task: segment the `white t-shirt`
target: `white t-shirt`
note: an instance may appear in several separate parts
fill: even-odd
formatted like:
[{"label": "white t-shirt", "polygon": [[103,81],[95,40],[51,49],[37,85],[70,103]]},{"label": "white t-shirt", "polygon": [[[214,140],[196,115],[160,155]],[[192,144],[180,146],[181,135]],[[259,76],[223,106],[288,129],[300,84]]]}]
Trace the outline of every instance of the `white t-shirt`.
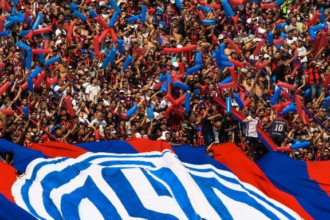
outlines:
[{"label": "white t-shirt", "polygon": [[79,97],[78,99],[78,100],[77,100],[73,98],[71,102],[72,102],[73,107],[78,106],[79,102]]},{"label": "white t-shirt", "polygon": [[310,131],[311,131],[312,134],[314,131],[318,131],[318,128],[314,127],[316,128],[311,127]]},{"label": "white t-shirt", "polygon": [[110,106],[110,101],[109,100],[103,99],[103,102],[105,106]]},{"label": "white t-shirt", "polygon": [[150,98],[147,94],[145,97],[147,101],[149,101],[151,97]]},{"label": "white t-shirt", "polygon": [[63,87],[58,86],[60,85],[55,85],[54,90],[56,92],[61,96],[64,96],[62,95],[67,96],[67,93],[65,89],[63,92],[61,92],[57,91]]},{"label": "white t-shirt", "polygon": [[[301,48],[300,46],[297,50],[298,52],[298,56],[303,56],[306,52],[307,54],[307,50],[303,45]],[[308,60],[306,55],[302,60],[301,58],[301,62],[307,62]]]},{"label": "white t-shirt", "polygon": [[55,45],[57,45],[61,43],[62,43],[61,38],[62,36],[66,36],[67,33],[66,32],[63,28],[62,30],[57,29],[55,32],[55,36],[56,36],[62,32],[63,32],[63,34],[57,38],[56,43],[55,41]]},{"label": "white t-shirt", "polygon": [[262,34],[266,32],[266,29],[260,28],[259,27],[258,31],[261,35]]},{"label": "white t-shirt", "polygon": [[250,121],[250,122],[247,123],[247,137],[258,137],[257,131],[257,127],[259,119],[258,117],[254,118],[254,119],[250,116],[249,115],[246,119]]},{"label": "white t-shirt", "polygon": [[167,104],[166,100],[161,100],[159,106],[161,108],[165,108]]},{"label": "white t-shirt", "polygon": [[296,37],[292,37],[292,39],[286,38],[286,40],[291,46],[292,43],[297,41],[299,39]]},{"label": "white t-shirt", "polygon": [[100,86],[98,86],[88,85],[85,91],[86,92],[84,93],[89,95],[89,99],[93,101],[98,101],[96,100],[95,100],[97,96],[97,93],[101,91],[101,90]]},{"label": "white t-shirt", "polygon": [[95,119],[90,122],[90,125],[94,126],[95,123],[99,123],[99,128],[100,134],[104,135],[104,128],[105,126],[106,128],[107,124],[105,120],[99,121],[97,118]]},{"label": "white t-shirt", "polygon": [[131,38],[129,37],[124,36],[123,39],[124,37],[124,47],[126,51],[128,51],[130,47],[131,43]]}]

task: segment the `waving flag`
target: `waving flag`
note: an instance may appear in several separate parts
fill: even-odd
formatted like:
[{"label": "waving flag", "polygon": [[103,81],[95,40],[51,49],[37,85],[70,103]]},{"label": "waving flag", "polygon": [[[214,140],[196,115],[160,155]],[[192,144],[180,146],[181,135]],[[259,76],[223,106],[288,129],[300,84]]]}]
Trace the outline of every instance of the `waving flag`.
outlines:
[{"label": "waving flag", "polygon": [[145,153],[134,155],[99,153],[87,153],[77,158],[35,159],[29,166],[27,175],[17,180],[12,189],[15,202],[39,219],[70,219],[75,215],[82,219],[127,219],[131,218],[154,219],[219,219],[223,217],[237,219],[249,218],[266,219],[300,219],[297,214],[276,201],[272,201],[253,187],[240,181],[230,172],[216,169],[212,166],[197,166],[189,164],[184,164],[169,149],[162,152]]},{"label": "waving flag", "polygon": [[266,175],[274,184],[276,186],[283,191],[294,195],[303,208],[311,214],[316,219],[330,219],[330,168],[330,161],[307,162],[295,160],[281,153],[274,153],[267,155],[259,161],[257,163]]},{"label": "waving flag", "polygon": [[[277,183],[260,169],[256,164],[251,161],[233,144],[225,144],[214,147],[214,160],[205,154],[205,148],[199,148],[187,146],[171,147],[165,142],[141,139],[132,141],[113,141],[82,144],[75,146],[69,144],[48,142],[41,144],[33,144],[29,150],[0,139],[1,152],[5,152],[6,148],[15,154],[13,167],[0,162],[0,173],[2,181],[0,185],[0,193],[5,196],[0,196],[0,219],[8,219],[8,215],[15,219],[151,219],[316,219],[315,212],[324,209],[319,216],[323,215],[329,208],[314,205],[312,209],[308,208],[296,195],[279,187]],[[26,174],[16,179],[15,169]]]}]

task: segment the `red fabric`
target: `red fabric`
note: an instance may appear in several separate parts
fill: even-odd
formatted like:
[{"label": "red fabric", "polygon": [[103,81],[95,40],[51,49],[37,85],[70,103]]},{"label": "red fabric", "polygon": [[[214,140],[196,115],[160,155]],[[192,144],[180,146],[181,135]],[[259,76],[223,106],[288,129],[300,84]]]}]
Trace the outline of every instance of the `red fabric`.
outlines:
[{"label": "red fabric", "polygon": [[14,203],[15,203],[14,199],[11,193],[11,189],[15,181],[17,180],[15,170],[13,167],[5,163],[1,162],[0,163],[0,174],[2,181],[0,181],[0,193],[4,195],[7,199]]},{"label": "red fabric", "polygon": [[330,161],[319,161],[315,162],[313,161],[309,161],[311,162],[306,162],[307,166],[307,170],[311,179],[316,181],[323,191],[324,190],[330,197],[330,184],[329,186],[330,180],[330,171],[329,169],[330,165]]},{"label": "red fabric", "polygon": [[[211,148],[214,153],[214,159],[218,161],[226,166],[237,176],[239,180],[248,183],[252,185],[264,193],[264,194],[273,199],[292,209],[304,219],[313,219],[300,205],[294,197],[282,191],[275,187],[258,166],[249,159],[238,147],[230,143],[214,146]],[[330,174],[329,170],[327,174]],[[328,176],[328,182],[330,181]]]},{"label": "red fabric", "polygon": [[140,139],[136,139],[128,141],[126,141],[140,153],[150,152],[157,151],[161,152],[166,149],[170,150],[174,153],[175,153],[170,144],[164,141],[154,141],[144,138],[138,138]]},{"label": "red fabric", "polygon": [[89,152],[83,149],[69,144],[47,141],[45,143],[39,144],[31,143],[33,144],[29,146],[30,149],[42,151],[43,154],[50,157],[54,158],[55,157],[65,157],[76,158],[83,154]]}]

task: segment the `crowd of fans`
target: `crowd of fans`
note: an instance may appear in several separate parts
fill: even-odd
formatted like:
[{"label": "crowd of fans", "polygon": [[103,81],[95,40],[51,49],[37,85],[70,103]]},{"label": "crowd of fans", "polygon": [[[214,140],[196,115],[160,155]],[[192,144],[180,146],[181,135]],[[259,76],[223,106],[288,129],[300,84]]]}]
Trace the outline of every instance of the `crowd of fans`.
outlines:
[{"label": "crowd of fans", "polygon": [[[117,37],[124,40],[124,54],[117,53],[114,64],[108,65],[105,69],[101,68],[104,58],[95,55],[93,36],[102,34],[103,28],[90,15],[89,8],[93,8],[107,24],[114,13],[109,0],[35,1],[19,0],[17,4],[9,2],[11,7],[24,14],[29,9],[32,22],[40,12],[44,17],[38,28],[52,26],[51,32],[33,36],[31,40],[20,35],[20,31],[31,29],[28,23],[16,23],[6,28],[11,31],[10,37],[1,37],[0,48],[0,61],[5,64],[1,71],[0,85],[10,82],[10,88],[4,92],[0,98],[1,110],[16,110],[14,115],[1,115],[1,138],[29,147],[32,142],[39,143],[49,140],[70,143],[79,143],[117,139],[126,140],[137,138],[146,138],[169,141],[172,145],[190,144],[196,146],[218,143],[235,142],[251,159],[257,159],[268,151],[258,138],[256,127],[259,126],[270,135],[277,146],[282,147],[308,140],[311,146],[289,153],[292,157],[302,160],[326,160],[330,159],[329,129],[329,107],[324,101],[330,90],[322,88],[322,84],[329,74],[330,70],[328,45],[318,48],[315,41],[309,40],[307,23],[319,9],[324,8],[325,20],[330,22],[330,5],[328,0],[287,0],[277,8],[262,9],[255,1],[249,1],[240,6],[231,6],[238,20],[226,17],[219,0],[212,2],[220,5],[220,9],[214,9],[207,13],[195,8],[201,3],[196,0],[186,0],[182,2],[183,9],[179,10],[174,1],[163,0],[145,0],[141,1],[121,0],[117,2],[121,10],[114,28]],[[160,83],[159,76],[167,73],[174,75],[191,88],[190,113],[184,113],[183,117],[173,112],[168,117],[164,117],[165,111],[171,104],[155,85]],[[31,71],[26,69],[27,52],[15,46],[19,39],[32,48],[41,48],[47,40],[52,53],[45,55],[47,59],[61,55],[61,61],[47,67],[39,61],[38,56],[33,56],[32,70],[39,66],[45,71],[46,77],[40,88],[34,88],[33,92],[21,88]],[[313,117],[309,116],[306,124],[299,114],[292,112],[282,115],[269,105],[278,80],[296,86],[296,91],[286,91],[290,95],[299,94],[304,105]],[[218,84],[230,75],[228,68],[220,69],[211,53],[219,48],[219,44],[225,44],[225,55],[230,58],[248,64],[243,67],[234,67],[239,88],[220,89]],[[227,114],[214,100],[214,96],[223,100],[234,93],[244,93],[243,98],[252,100],[242,110],[233,99],[232,107],[247,117],[241,122],[237,121],[232,114]],[[257,56],[253,52],[260,41],[269,33],[273,31],[274,39],[278,39],[282,33],[287,34],[281,46],[270,45],[266,40]],[[195,58],[196,52],[203,52],[201,70],[189,75],[179,71],[179,63],[183,62],[185,69],[196,65]],[[105,58],[111,52],[111,48],[118,48],[111,36],[107,35],[99,47]],[[162,48],[181,48],[190,45],[197,45],[196,50],[177,54],[162,53]],[[139,20],[133,23],[128,23],[127,18],[140,14],[142,5],[147,5],[147,20],[143,23]],[[79,5],[78,11],[87,16],[86,21],[73,16],[69,6],[72,1]],[[186,92],[172,84],[171,93],[175,100]],[[122,116],[136,103],[140,108],[130,119]],[[68,44],[66,36],[71,21],[75,21],[72,41]],[[216,26],[207,26],[201,25],[200,13],[208,20],[216,20]],[[64,97],[70,97],[75,115],[71,116],[64,101]],[[123,63],[129,54],[135,59],[124,72]],[[232,39],[242,52],[238,54],[228,43],[228,38]],[[270,63],[265,69],[260,70],[254,65],[257,61]],[[46,78],[52,79],[56,77],[58,81],[50,88],[46,88]],[[282,29],[275,29],[275,23],[281,19],[288,24]],[[2,10],[1,18],[3,22],[13,11]],[[154,118],[148,117],[147,111],[149,107],[153,108]],[[288,97],[281,96],[277,104],[287,102]],[[29,115],[24,114],[22,110],[25,106],[29,107]],[[201,93],[195,91],[205,85],[207,90]],[[141,56],[135,57],[139,48],[144,48]],[[302,95],[308,88],[311,92],[306,97]],[[177,108],[184,111],[184,102]],[[291,75],[295,67],[296,75]]]}]

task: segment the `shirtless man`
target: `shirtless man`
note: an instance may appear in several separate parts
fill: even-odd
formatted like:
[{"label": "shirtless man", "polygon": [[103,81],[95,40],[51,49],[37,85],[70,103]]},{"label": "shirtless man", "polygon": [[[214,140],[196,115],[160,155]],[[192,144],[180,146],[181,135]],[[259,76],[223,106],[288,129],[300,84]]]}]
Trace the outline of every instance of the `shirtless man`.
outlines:
[{"label": "shirtless man", "polygon": [[182,35],[180,33],[179,35],[178,20],[177,18],[173,18],[172,21],[172,27],[170,35],[170,39],[168,40],[172,41],[170,40],[175,40],[178,45],[180,43],[182,39]]},{"label": "shirtless man", "polygon": [[154,33],[154,30],[152,30],[151,35],[147,42],[148,42],[148,49],[154,51],[156,50],[156,48],[159,44],[157,39],[158,35],[155,31]]},{"label": "shirtless man", "polygon": [[253,79],[249,77],[248,79],[247,77],[247,79],[243,81],[243,85],[246,91],[250,92],[254,84],[254,80]]},{"label": "shirtless man", "polygon": [[60,75],[61,79],[65,79],[68,74],[68,69],[67,60],[66,58],[62,58],[62,60],[60,64],[58,65],[57,66],[53,71],[54,73],[57,70],[59,70]]}]

